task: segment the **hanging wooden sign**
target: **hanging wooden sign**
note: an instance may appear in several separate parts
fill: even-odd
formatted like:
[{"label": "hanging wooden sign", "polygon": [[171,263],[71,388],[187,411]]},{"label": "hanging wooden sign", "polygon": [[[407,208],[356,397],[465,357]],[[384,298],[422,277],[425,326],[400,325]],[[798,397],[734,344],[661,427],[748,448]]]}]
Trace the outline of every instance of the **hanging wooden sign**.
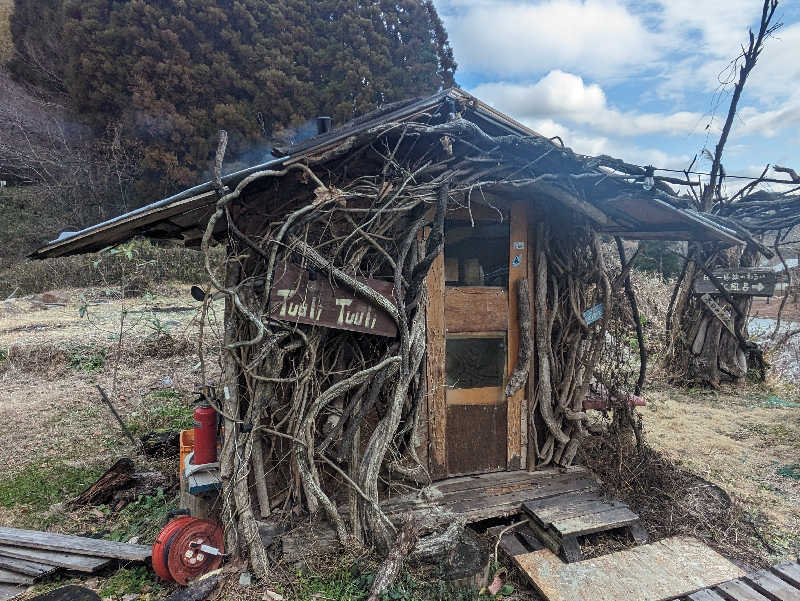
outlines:
[{"label": "hanging wooden sign", "polygon": [[[397,333],[396,324],[389,314],[356,294],[348,288],[332,284],[327,275],[311,272],[291,263],[284,263],[277,266],[270,295],[269,312],[272,318],[279,320],[390,337],[395,337]],[[393,283],[373,279],[355,278],[393,303]]]},{"label": "hanging wooden sign", "polygon": [[[714,270],[713,274],[720,282],[726,291],[733,294],[756,296],[773,296],[777,278],[775,271],[769,269],[747,268],[742,268],[735,270]],[[706,274],[700,274],[694,281],[693,286],[695,294],[719,293],[718,289]]]}]

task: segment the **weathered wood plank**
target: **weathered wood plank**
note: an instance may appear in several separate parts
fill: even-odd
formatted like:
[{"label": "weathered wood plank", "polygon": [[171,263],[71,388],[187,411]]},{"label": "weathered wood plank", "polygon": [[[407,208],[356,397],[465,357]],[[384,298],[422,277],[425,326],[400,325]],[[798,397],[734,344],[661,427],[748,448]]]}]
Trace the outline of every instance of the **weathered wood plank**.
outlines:
[{"label": "weathered wood plank", "polygon": [[689,537],[678,537],[575,563],[566,564],[548,549],[518,556],[513,560],[548,601],[573,601],[579,599],[591,599],[595,601],[655,601],[680,597],[688,591],[696,591],[743,575],[741,570],[708,547]]},{"label": "weathered wood plank", "polygon": [[773,601],[800,601],[800,590],[784,580],[780,578],[768,570],[764,570],[748,575],[744,579],[747,583]]},{"label": "weathered wood plank", "polygon": [[794,586],[800,589],[800,565],[794,562],[784,562],[770,568],[772,572],[782,579],[788,582]]},{"label": "weathered wood plank", "polygon": [[0,527],[0,544],[66,552],[76,554],[115,558],[136,561],[144,561],[151,556],[152,550],[150,546],[126,544],[110,541],[37,531]]},{"label": "weathered wood plank", "polygon": [[60,552],[29,549],[22,547],[16,547],[4,545],[0,545],[0,552],[3,556],[10,557],[42,563],[65,568],[77,571],[90,573],[96,571],[109,564],[111,560],[107,558],[78,555]]},{"label": "weathered wood plank", "polygon": [[525,524],[515,529],[518,537],[524,539],[525,544],[533,551],[544,549],[544,544],[529,525]]},{"label": "weathered wood plank", "polygon": [[427,354],[426,365],[426,383],[428,403],[429,459],[429,469],[433,479],[441,479],[447,475],[446,452],[446,425],[447,407],[445,391],[445,309],[444,286],[444,257],[441,253],[433,262],[426,277],[427,296],[426,315]]},{"label": "weathered wood plank", "polygon": [[[500,472],[448,479],[431,487],[431,496],[436,498],[435,505],[445,505],[475,497],[485,497],[525,489],[530,491],[530,499],[551,496],[577,488],[597,487],[597,482],[585,469],[565,474],[553,472],[544,472],[530,473],[518,471],[514,472]],[[381,504],[385,512],[407,511],[428,506],[428,502],[422,500],[418,494],[398,497],[385,501]]]},{"label": "weathered wood plank", "polygon": [[584,500],[576,502],[569,502],[566,498],[563,504],[554,504],[549,507],[540,508],[535,511],[536,519],[545,526],[548,526],[554,522],[583,516],[593,514],[603,513],[615,509],[628,509],[627,505],[618,501],[607,501],[596,499],[588,498]]},{"label": "weathered wood plank", "polygon": [[504,535],[499,544],[500,549],[510,558],[512,558],[518,555],[522,555],[530,552],[512,531]]},{"label": "weathered wood plank", "polygon": [[601,531],[609,530],[626,526],[639,520],[639,516],[626,507],[608,510],[600,513],[583,515],[577,517],[554,521],[551,526],[563,536],[572,535],[583,535]]},{"label": "weathered wood plank", "polygon": [[26,587],[13,585],[14,584],[0,584],[0,601],[9,601],[25,592]]},{"label": "weathered wood plank", "polygon": [[444,292],[444,310],[447,332],[454,333],[504,332],[508,329],[509,317],[509,295],[507,290],[495,287],[463,286],[465,287],[447,286]]},{"label": "weathered wood plank", "polygon": [[0,568],[0,583],[11,584],[31,584],[35,581],[33,577],[18,573],[13,571]]},{"label": "weathered wood plank", "polygon": [[56,566],[10,557],[0,555],[0,568],[6,569],[36,578],[38,578],[51,573],[58,569]]},{"label": "weathered wood plank", "polygon": [[[519,281],[527,277],[527,260],[528,246],[527,233],[528,225],[527,221],[526,202],[514,201],[511,210],[510,232],[508,297],[507,376],[514,372],[518,358],[520,335],[518,286]],[[507,468],[510,470],[521,469],[521,404],[526,392],[524,387],[508,398],[507,415]]]},{"label": "weathered wood plank", "polygon": [[[523,503],[533,498],[558,495],[564,492],[588,488],[596,485],[594,480],[589,478],[573,478],[566,480],[559,480],[554,482],[542,483],[537,487],[513,487],[507,492],[499,492],[495,494],[487,494],[479,490],[471,490],[461,494],[453,494],[429,502],[418,500],[405,504],[395,504],[390,507],[385,506],[385,513],[391,516],[404,515],[410,511],[419,512],[427,512],[436,507],[455,512],[463,510],[469,511],[481,508],[487,509],[510,502],[515,503],[515,512],[521,511]],[[505,514],[505,510],[500,513]]]},{"label": "weathered wood plank", "polygon": [[711,589],[704,589],[688,596],[691,601],[724,601],[726,600]]},{"label": "weathered wood plank", "polygon": [[771,601],[749,586],[741,580],[737,579],[719,584],[717,588],[723,595],[734,601]]}]

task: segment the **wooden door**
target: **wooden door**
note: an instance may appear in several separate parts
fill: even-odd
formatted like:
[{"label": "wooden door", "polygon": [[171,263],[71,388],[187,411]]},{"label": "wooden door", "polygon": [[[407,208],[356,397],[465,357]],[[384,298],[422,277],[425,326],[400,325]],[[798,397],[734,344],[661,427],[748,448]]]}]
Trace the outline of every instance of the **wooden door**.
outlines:
[{"label": "wooden door", "polygon": [[515,205],[509,220],[471,224],[450,221],[447,225],[445,252],[432,267],[428,280],[428,364],[430,467],[435,478],[520,468],[520,436],[521,394],[505,399],[504,386],[516,360],[517,349],[516,296],[508,292],[526,272],[527,230],[524,213]]}]

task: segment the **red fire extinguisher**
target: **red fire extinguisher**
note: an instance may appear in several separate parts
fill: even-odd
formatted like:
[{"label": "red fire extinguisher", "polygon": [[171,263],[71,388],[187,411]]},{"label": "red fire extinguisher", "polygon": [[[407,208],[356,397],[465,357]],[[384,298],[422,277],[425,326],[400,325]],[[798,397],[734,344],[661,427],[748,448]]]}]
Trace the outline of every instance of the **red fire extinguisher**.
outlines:
[{"label": "red fire extinguisher", "polygon": [[217,414],[216,410],[203,400],[194,408],[194,454],[192,462],[195,466],[217,462]]}]

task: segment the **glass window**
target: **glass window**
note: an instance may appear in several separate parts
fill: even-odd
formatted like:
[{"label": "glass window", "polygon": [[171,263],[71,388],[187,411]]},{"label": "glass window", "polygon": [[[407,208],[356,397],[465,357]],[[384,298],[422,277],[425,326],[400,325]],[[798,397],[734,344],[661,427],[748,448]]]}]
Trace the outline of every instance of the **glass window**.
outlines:
[{"label": "glass window", "polygon": [[509,251],[510,235],[508,222],[500,223],[476,223],[474,227],[469,222],[449,221],[445,223],[445,276],[446,286],[482,286],[507,287],[509,268]]},{"label": "glass window", "polygon": [[446,338],[446,386],[455,389],[463,389],[493,387],[501,387],[503,384],[506,354],[505,336],[496,337]]}]

